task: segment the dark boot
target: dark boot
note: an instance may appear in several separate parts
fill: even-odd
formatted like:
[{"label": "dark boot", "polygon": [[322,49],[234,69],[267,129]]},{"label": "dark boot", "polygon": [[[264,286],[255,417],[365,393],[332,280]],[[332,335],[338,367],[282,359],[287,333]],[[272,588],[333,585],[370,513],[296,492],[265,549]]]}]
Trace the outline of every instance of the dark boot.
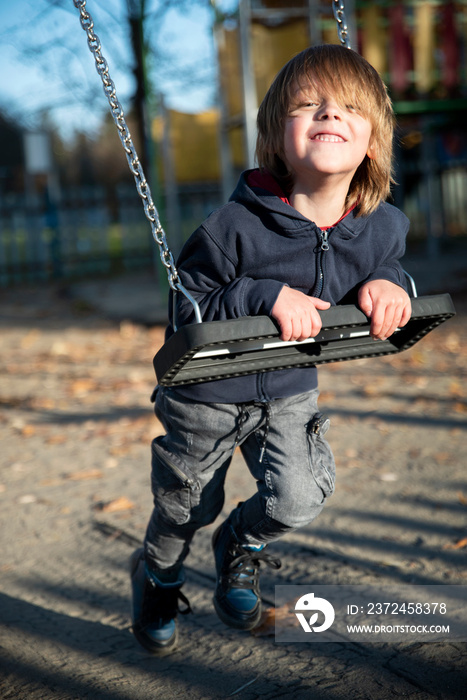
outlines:
[{"label": "dark boot", "polygon": [[259,567],[261,562],[272,568],[278,569],[281,565],[280,561],[264,553],[265,545],[249,545],[240,543],[228,519],[215,531],[212,540],[217,572],[217,583],[214,598],[214,605],[219,618],[226,624],[237,629],[250,630],[258,624],[261,616],[261,603],[259,583]]},{"label": "dark boot", "polygon": [[[144,558],[144,551],[142,547],[133,553],[130,560],[130,571],[132,587],[132,630],[139,643],[149,651],[155,654],[163,654],[175,649],[178,639],[178,629],[176,617],[178,612],[185,614],[191,611],[189,603],[185,596],[181,593],[180,588],[184,581],[184,576],[179,576],[178,580],[168,583],[162,583],[153,572],[147,568]],[[179,611],[179,599],[186,605],[186,609]]]}]

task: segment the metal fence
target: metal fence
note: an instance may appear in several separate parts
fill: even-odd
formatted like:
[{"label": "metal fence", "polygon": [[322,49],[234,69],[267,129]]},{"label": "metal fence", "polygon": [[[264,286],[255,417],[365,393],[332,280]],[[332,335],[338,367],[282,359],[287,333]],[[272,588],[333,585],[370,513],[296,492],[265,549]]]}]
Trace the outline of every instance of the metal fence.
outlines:
[{"label": "metal fence", "polygon": [[[0,199],[0,286],[60,279],[82,278],[153,266],[158,258],[158,253],[136,191],[130,186],[120,187],[110,202],[107,192],[99,188],[81,188],[63,193],[59,201],[54,203],[36,198],[16,196]],[[467,236],[467,162],[451,162],[447,168],[435,163],[422,169],[421,162],[406,163],[396,176],[400,184],[395,191],[395,202],[411,219],[409,243],[416,243],[427,256],[439,255],[445,243],[454,237]],[[163,200],[157,203],[170,245],[176,255],[183,241],[212,210],[221,204],[222,194],[216,186],[201,188],[186,188],[178,193],[178,206],[175,221],[167,219]]]},{"label": "metal fence", "polygon": [[395,192],[395,202],[404,212],[410,220],[409,244],[417,243],[428,257],[440,254],[451,239],[467,235],[467,163],[461,162],[442,170],[438,165],[422,174],[417,168],[406,168],[403,177],[404,186]]},{"label": "metal fence", "polygon": [[[57,279],[68,279],[107,274],[151,266],[158,257],[158,253],[136,191],[130,185],[119,188],[110,201],[107,193],[101,188],[79,188],[66,192],[55,202],[34,197],[12,196],[0,200],[0,286]],[[178,230],[171,235],[167,225],[170,242],[176,254],[184,239],[207,214],[220,203],[220,192],[213,187],[200,191],[187,191],[180,199]],[[163,221],[164,202],[161,203],[161,216]]]}]

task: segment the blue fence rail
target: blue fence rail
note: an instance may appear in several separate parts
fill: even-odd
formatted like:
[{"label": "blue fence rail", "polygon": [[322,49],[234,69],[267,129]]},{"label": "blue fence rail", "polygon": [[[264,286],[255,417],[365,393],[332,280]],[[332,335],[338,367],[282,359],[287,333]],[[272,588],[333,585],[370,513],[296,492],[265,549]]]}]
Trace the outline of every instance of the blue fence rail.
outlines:
[{"label": "blue fence rail", "polygon": [[[81,188],[67,193],[54,203],[33,197],[11,196],[0,200],[0,287],[20,283],[84,277],[150,266],[158,259],[158,252],[138,196],[133,187],[119,188],[111,204],[105,191],[98,188],[88,189]],[[203,192],[192,191],[185,194],[179,214],[182,231],[173,232],[174,252],[180,247],[180,243],[211,210],[220,204],[220,193],[212,187]]]},{"label": "blue fence rail", "polygon": [[[107,192],[99,188],[82,188],[66,192],[56,204],[19,196],[0,197],[0,286],[57,279],[81,278],[152,266],[159,256],[139,199],[133,186],[120,187],[110,204]],[[449,168],[442,168],[438,165],[421,173],[418,163],[411,167],[409,163],[396,175],[399,185],[395,191],[395,202],[411,219],[409,240],[422,246],[428,256],[439,255],[446,239],[467,235],[467,162],[451,162]],[[198,189],[185,189],[178,194],[177,232],[165,220],[163,201],[160,215],[175,255],[181,243],[212,210],[221,204],[221,190],[215,186]]]}]

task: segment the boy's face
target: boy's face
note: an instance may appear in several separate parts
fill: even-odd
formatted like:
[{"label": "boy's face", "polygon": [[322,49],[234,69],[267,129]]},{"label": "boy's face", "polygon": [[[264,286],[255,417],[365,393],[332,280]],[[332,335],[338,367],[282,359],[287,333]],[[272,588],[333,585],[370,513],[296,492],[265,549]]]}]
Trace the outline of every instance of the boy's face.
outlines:
[{"label": "boy's face", "polygon": [[310,177],[316,183],[316,177],[339,176],[350,183],[356,170],[367,154],[372,158],[371,137],[372,128],[369,120],[362,116],[353,105],[341,105],[331,95],[312,87],[305,89],[298,88],[294,96],[294,102],[286,122],[284,133],[284,158],[288,168],[293,174],[295,182],[310,182]]}]

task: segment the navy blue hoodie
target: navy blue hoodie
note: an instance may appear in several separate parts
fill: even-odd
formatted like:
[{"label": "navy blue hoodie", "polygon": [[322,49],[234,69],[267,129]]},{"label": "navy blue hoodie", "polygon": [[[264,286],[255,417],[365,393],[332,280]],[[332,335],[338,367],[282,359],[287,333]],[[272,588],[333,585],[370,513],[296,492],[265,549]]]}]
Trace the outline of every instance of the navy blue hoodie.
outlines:
[{"label": "navy blue hoodie", "polygon": [[[383,202],[370,216],[356,217],[353,210],[328,232],[328,250],[322,250],[322,229],[268,189],[248,184],[249,175],[255,171],[246,171],[241,177],[228,203],[212,213],[192,235],[182,249],[177,265],[180,281],[197,301],[204,321],[233,319],[240,316],[269,315],[282,288],[286,285],[313,296],[318,296],[332,304],[355,303],[359,287],[370,280],[385,279],[406,288],[405,278],[399,259],[403,256],[409,223],[407,217],[393,206]],[[295,395],[317,387],[317,368],[310,367],[275,371],[178,387],[176,392],[200,402],[243,403],[251,401],[266,401]],[[178,294],[178,325],[193,322],[194,316],[191,305],[182,294]],[[167,330],[167,338],[174,332],[170,325]]]}]

